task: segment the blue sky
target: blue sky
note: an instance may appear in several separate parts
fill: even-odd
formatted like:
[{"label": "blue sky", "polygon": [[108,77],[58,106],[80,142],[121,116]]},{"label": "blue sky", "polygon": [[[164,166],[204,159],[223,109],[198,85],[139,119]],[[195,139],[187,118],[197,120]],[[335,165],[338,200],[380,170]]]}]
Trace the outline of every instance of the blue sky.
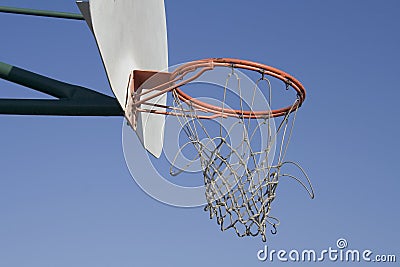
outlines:
[{"label": "blue sky", "polygon": [[[400,40],[398,33],[400,3],[396,1],[262,1],[166,1],[170,65],[207,57],[232,57],[254,60],[285,70],[302,81],[307,90],[307,99],[299,111],[294,135],[287,157],[297,161],[306,169],[314,185],[316,198],[311,201],[299,185],[289,180],[281,180],[274,205],[274,214],[282,220],[277,235],[270,235],[267,243],[270,249],[310,249],[321,250],[335,246],[337,238],[345,238],[352,249],[371,249],[377,254],[396,254],[399,262],[400,253],[398,244],[400,216],[397,210],[399,181],[398,151],[400,147],[397,102],[400,96],[397,84]],[[200,208],[183,209],[162,204],[145,194],[134,182],[125,163],[121,142],[122,118],[86,117],[10,116],[0,115],[1,134],[0,143],[0,266],[167,266],[241,265],[260,266],[272,263],[258,261],[255,253],[264,246],[260,238],[237,238],[232,231],[220,232],[216,223]],[[93,37],[83,21],[72,21],[5,14],[0,14],[1,31],[0,60],[57,79],[85,86],[112,95]],[[79,12],[74,1],[15,1],[1,1],[0,5],[72,12]],[[0,96],[4,98],[17,97],[24,98],[39,97],[43,95],[0,80]],[[325,262],[314,265],[337,266],[351,263]]]}]

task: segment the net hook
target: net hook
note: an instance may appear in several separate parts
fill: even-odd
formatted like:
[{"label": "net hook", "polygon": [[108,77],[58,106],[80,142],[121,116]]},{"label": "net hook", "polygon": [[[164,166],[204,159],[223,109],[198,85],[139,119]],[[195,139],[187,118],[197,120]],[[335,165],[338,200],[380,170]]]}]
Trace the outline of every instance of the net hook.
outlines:
[{"label": "net hook", "polygon": [[272,225],[273,229],[272,228],[271,233],[275,235],[277,232],[276,224],[274,224]]},{"label": "net hook", "polygon": [[289,86],[290,87],[292,83],[290,79],[288,77],[285,82],[286,88],[286,90],[289,90]]},{"label": "net hook", "polygon": [[265,80],[265,74],[266,74],[264,69],[260,69],[261,76],[261,80]]}]

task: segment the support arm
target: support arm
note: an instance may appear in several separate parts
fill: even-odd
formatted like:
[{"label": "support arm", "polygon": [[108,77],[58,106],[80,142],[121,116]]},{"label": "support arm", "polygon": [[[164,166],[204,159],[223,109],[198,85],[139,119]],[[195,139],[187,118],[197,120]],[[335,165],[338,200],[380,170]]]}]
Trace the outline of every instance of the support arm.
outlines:
[{"label": "support arm", "polygon": [[11,82],[16,83],[51,96],[58,98],[58,100],[46,99],[0,99],[0,114],[29,115],[53,115],[76,116],[123,116],[124,112],[119,105],[118,101],[114,98],[84,87],[70,84],[49,78],[11,65],[0,62],[0,78]]}]

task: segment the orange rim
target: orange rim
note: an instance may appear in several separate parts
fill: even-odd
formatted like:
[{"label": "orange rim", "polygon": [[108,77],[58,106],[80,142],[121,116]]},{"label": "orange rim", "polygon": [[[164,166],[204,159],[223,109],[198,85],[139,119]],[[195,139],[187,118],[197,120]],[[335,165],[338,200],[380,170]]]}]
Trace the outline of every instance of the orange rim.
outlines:
[{"label": "orange rim", "polygon": [[[172,73],[171,79],[178,77],[183,73],[187,73],[195,70],[201,67],[210,66],[210,63],[213,67],[216,66],[229,67],[259,72],[261,74],[269,75],[282,81],[295,90],[298,97],[297,101],[293,105],[278,109],[262,111],[247,111],[223,108],[206,103],[194,98],[187,94],[177,87],[173,88],[177,94],[179,99],[185,102],[190,102],[195,107],[206,112],[215,113],[215,115],[209,117],[222,116],[240,117],[253,119],[267,117],[278,117],[294,111],[301,106],[305,99],[306,95],[306,91],[303,85],[295,78],[291,75],[285,72],[267,65],[245,60],[234,59],[230,58],[211,58],[209,59],[197,60],[185,64],[181,66]],[[179,86],[186,84],[189,80],[180,83]]]}]

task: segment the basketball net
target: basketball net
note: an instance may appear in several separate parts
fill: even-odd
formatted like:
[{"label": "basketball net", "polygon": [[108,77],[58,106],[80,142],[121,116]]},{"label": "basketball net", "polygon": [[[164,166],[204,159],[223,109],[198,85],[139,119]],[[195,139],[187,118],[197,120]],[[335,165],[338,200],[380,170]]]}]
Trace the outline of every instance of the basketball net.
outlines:
[{"label": "basketball net", "polygon": [[[210,125],[207,119],[202,119],[201,112],[191,99],[183,99],[174,89],[172,93],[174,100],[174,109],[180,124],[189,141],[180,147],[180,152],[190,143],[195,149],[202,166],[207,204],[205,210],[209,212],[211,219],[215,217],[222,230],[234,229],[238,237],[261,235],[263,241],[267,240],[267,229],[276,234],[277,227],[281,222],[271,214],[272,204],[276,197],[277,186],[282,178],[287,177],[295,180],[306,189],[311,198],[315,197],[310,180],[301,166],[295,162],[285,160],[299,106],[299,98],[295,100],[289,109],[283,116],[275,117],[270,114],[256,119],[240,115],[248,110],[253,108],[253,103],[242,103],[242,97],[238,99],[240,108],[236,116],[225,116],[224,109],[228,110],[227,98],[228,83],[235,79],[236,89],[240,97],[242,90],[239,77],[232,67],[232,72],[228,74],[224,88],[224,94],[221,106],[221,112],[216,114],[213,120],[218,122],[218,126]],[[263,75],[255,82],[253,90],[257,90],[260,83],[266,84],[269,92],[268,103],[271,107],[272,97],[272,88],[269,76]],[[306,183],[294,175],[284,172],[284,167],[289,165],[296,167],[299,173],[306,178]],[[172,175],[177,175],[185,171],[174,168],[174,162],[172,162],[170,171]],[[241,139],[233,143],[230,137],[233,133]],[[229,118],[235,120],[227,127],[223,125]]]}]

